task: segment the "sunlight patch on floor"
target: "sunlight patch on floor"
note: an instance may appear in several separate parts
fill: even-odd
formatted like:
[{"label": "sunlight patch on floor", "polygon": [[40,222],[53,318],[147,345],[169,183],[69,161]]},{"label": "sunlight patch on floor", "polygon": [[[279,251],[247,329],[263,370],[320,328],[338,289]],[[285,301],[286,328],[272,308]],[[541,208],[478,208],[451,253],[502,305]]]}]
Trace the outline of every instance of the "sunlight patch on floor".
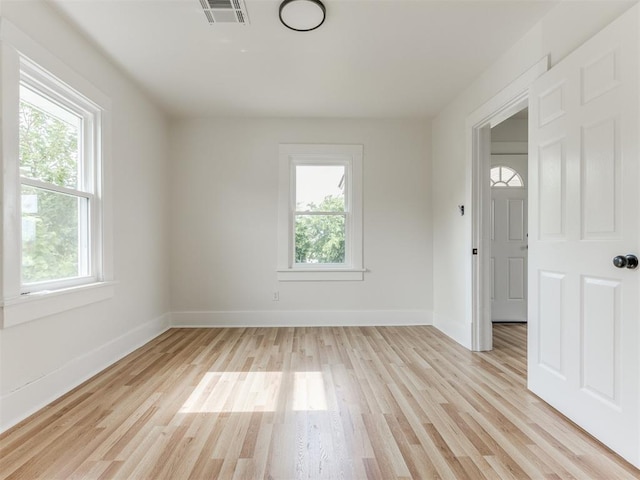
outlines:
[{"label": "sunlight patch on floor", "polygon": [[207,372],[203,377],[181,408],[179,413],[210,413],[273,412],[279,408],[294,411],[327,411],[326,396],[322,372],[293,372],[285,374],[281,372]]},{"label": "sunlight patch on floor", "polygon": [[327,410],[327,405],[322,372],[294,372],[293,407],[293,411],[323,411]]}]

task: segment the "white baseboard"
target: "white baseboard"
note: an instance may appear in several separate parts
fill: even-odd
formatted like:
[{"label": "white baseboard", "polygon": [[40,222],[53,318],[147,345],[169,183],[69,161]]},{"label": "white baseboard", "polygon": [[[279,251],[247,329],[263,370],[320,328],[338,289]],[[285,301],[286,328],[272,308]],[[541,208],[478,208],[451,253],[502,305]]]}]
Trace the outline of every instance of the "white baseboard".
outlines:
[{"label": "white baseboard", "polygon": [[424,310],[389,310],[353,311],[323,310],[321,311],[185,311],[172,313],[172,325],[176,327],[272,327],[313,326],[397,326],[420,325],[432,325],[432,316],[430,311]]},{"label": "white baseboard", "polygon": [[142,325],[99,347],[73,360],[62,367],[0,398],[0,433],[10,428],[56,399],[68,392],[93,376],[169,329],[170,325],[171,315],[167,313]]},{"label": "white baseboard", "polygon": [[472,325],[459,322],[447,321],[443,321],[440,318],[436,317],[433,324],[436,328],[456,342],[468,349],[471,350],[472,346],[471,344],[472,340]]}]

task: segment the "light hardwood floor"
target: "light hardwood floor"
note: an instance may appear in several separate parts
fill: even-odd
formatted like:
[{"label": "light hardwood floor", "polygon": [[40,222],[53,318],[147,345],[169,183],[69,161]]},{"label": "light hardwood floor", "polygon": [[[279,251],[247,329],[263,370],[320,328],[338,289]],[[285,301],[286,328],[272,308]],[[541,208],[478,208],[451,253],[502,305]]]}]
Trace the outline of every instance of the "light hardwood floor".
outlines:
[{"label": "light hardwood floor", "polygon": [[311,478],[443,479],[522,478],[567,479],[640,479],[640,473],[526,390],[526,325],[500,325],[495,327],[495,351],[486,353],[470,353],[431,327],[172,329],[1,436],[0,478],[5,479],[284,479]]}]

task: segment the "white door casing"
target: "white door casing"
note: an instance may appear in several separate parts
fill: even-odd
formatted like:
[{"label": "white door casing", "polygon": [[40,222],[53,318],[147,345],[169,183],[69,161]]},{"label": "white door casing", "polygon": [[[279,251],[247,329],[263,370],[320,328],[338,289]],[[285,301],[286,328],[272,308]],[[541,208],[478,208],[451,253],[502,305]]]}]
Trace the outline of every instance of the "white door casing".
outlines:
[{"label": "white door casing", "polygon": [[[526,166],[526,155],[493,155],[492,160],[492,171],[497,173],[512,172],[518,175],[518,182],[512,181],[509,185],[491,186],[491,257],[490,261],[491,281],[491,321],[527,321],[527,236],[528,232],[527,211],[527,177],[525,172]],[[512,186],[519,182],[520,186]]]},{"label": "white door casing", "polygon": [[471,328],[470,335],[466,335],[464,330],[448,330],[448,334],[465,346],[475,351],[492,350],[492,333],[490,287],[490,216],[491,188],[488,181],[491,162],[491,129],[529,105],[529,89],[534,80],[548,70],[549,56],[544,56],[515,79],[497,94],[467,117],[466,123],[467,139],[467,166],[470,172],[468,187],[471,222],[469,226],[469,249],[471,256],[468,273],[469,282],[466,290],[469,294],[466,307]]},{"label": "white door casing", "polygon": [[639,7],[635,6],[537,80],[530,91],[529,144],[529,210],[530,214],[529,241],[529,310],[528,383],[531,390],[633,464],[640,468],[640,270],[613,267],[612,258],[620,254],[640,254],[640,178],[638,141],[639,125],[639,43],[638,39]]}]

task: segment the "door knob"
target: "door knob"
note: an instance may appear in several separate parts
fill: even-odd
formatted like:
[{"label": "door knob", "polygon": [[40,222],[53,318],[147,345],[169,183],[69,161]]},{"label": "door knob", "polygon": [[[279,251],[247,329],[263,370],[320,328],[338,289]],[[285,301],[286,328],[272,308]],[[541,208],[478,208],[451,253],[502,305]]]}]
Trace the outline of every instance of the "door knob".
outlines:
[{"label": "door knob", "polygon": [[613,262],[614,266],[618,268],[623,268],[634,269],[638,267],[638,259],[634,254],[629,254],[625,256],[621,255],[614,257]]}]

